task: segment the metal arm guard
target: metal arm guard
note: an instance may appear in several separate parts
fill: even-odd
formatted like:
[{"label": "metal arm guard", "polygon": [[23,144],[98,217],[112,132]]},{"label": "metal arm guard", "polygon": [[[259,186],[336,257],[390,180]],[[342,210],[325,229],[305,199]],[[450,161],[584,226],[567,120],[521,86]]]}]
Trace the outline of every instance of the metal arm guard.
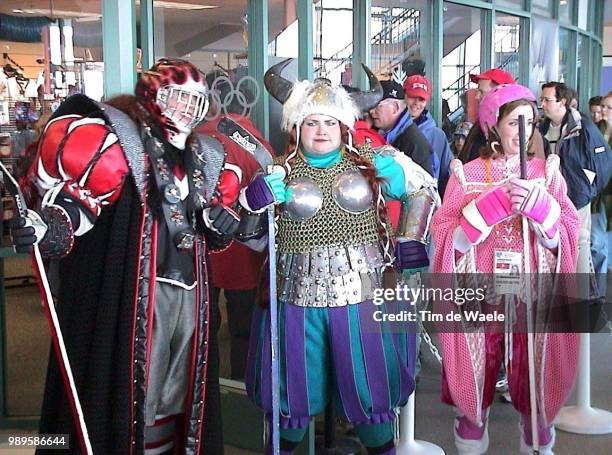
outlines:
[{"label": "metal arm guard", "polygon": [[234,234],[235,238],[240,241],[245,241],[245,240],[261,238],[267,231],[267,212],[255,213],[250,211],[243,207],[240,208],[240,222],[237,230]]},{"label": "metal arm guard", "polygon": [[436,206],[435,198],[431,195],[427,188],[423,188],[402,198],[402,205],[398,227],[397,236],[421,242],[425,244],[428,243],[428,237],[431,219]]},{"label": "metal arm guard", "polygon": [[67,212],[61,207],[54,205],[43,208],[41,215],[48,228],[44,237],[39,244],[41,255],[46,258],[55,259],[60,259],[68,255],[72,249],[75,237],[73,225]]}]

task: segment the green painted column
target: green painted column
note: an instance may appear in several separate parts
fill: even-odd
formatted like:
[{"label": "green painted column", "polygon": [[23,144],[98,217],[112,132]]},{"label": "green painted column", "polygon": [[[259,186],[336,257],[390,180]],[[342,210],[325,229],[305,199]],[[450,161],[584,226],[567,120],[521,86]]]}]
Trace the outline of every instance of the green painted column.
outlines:
[{"label": "green painted column", "polygon": [[[429,109],[437,125],[442,126],[442,97],[441,66],[444,52],[443,43],[444,16],[442,0],[432,0],[430,25],[431,23],[431,55],[427,63],[426,74],[431,83],[433,90],[433,96],[430,102]],[[421,36],[421,42],[428,37]]]},{"label": "green painted column", "polygon": [[104,97],[108,98],[123,93],[133,93],[136,80],[136,61],[135,57],[136,37],[135,0],[102,0],[103,49],[103,54],[105,67],[104,72]]},{"label": "green painted column", "polygon": [[266,138],[269,136],[269,96],[264,87],[263,81],[265,72],[268,67],[268,0],[248,0],[248,72],[257,82],[259,90],[259,99],[251,114],[251,119]]},{"label": "green painted column", "polygon": [[481,73],[494,67],[494,41],[495,19],[495,12],[492,10],[484,10],[481,14]]},{"label": "green painted column", "polygon": [[362,62],[369,66],[371,65],[370,23],[371,17],[371,0],[353,0],[353,44],[352,67],[352,86],[364,89],[368,89],[368,79],[361,65]]},{"label": "green painted column", "polygon": [[312,0],[297,0],[298,33],[299,37],[298,40],[299,44],[298,55],[298,79],[301,80],[313,80],[313,7]]},{"label": "green painted column", "polygon": [[[569,35],[568,60],[568,62],[577,62],[578,49],[577,36],[578,36],[576,32],[568,29]],[[569,63],[569,68],[567,80],[564,82],[571,87],[576,87],[578,70],[577,65]]]},{"label": "green painted column", "polygon": [[140,38],[142,54],[142,66],[143,70],[151,67],[155,61],[154,42],[154,13],[153,0],[141,0],[140,5]]},{"label": "green painted column", "polygon": [[529,75],[532,67],[530,55],[530,47],[528,44],[531,40],[531,18],[520,18],[520,28],[519,71],[519,82],[525,86],[529,86]]}]

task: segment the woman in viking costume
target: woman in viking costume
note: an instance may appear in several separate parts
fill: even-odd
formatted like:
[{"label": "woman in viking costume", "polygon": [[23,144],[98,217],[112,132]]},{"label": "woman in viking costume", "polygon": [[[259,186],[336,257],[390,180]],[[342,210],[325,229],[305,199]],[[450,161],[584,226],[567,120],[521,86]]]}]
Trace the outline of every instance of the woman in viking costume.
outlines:
[{"label": "woman in viking costume", "polygon": [[[425,205],[413,204],[407,207],[397,247],[396,265],[401,269],[415,269],[427,262],[424,238],[435,195],[435,180],[421,168],[395,149],[376,154],[367,147],[358,151],[353,146],[350,131],[359,112],[376,104],[382,93],[379,82],[369,70],[371,90],[350,95],[342,88],[332,86],[328,80],[303,81],[291,84],[279,75],[286,61],[268,70],[265,80],[269,92],[283,104],[282,126],[290,135],[287,154],[277,159],[273,173],[257,176],[238,198],[246,211],[258,212],[273,204],[280,204],[277,234],[277,292],[279,304],[280,376],[280,453],[291,453],[303,438],[310,420],[332,400],[341,415],[354,425],[357,434],[370,453],[395,454],[392,425],[397,407],[404,405],[414,388],[413,373],[415,346],[414,333],[392,333],[373,318],[374,307],[372,300],[375,289],[382,287],[382,270],[394,260],[391,235],[384,207],[384,197],[404,199],[417,193],[430,203],[421,217],[416,214]],[[268,310],[259,309],[254,319],[247,371],[247,389],[250,397],[270,415],[272,410],[271,395],[270,319]],[[419,221],[409,226],[406,220]]]},{"label": "woman in viking costume", "polygon": [[[499,86],[484,97],[480,105],[479,123],[488,140],[480,158],[464,165],[455,159],[452,164],[452,174],[442,206],[434,215],[432,233],[436,248],[432,271],[438,273],[478,273],[497,274],[504,270],[530,270],[534,274],[575,272],[577,235],[579,223],[576,211],[568,197],[566,183],[559,170],[559,158],[553,154],[545,160],[532,157],[526,162],[527,178],[519,178],[519,114],[526,119],[526,138],[531,138],[536,120],[537,111],[533,94],[525,87],[513,84]],[[481,454],[486,452],[488,445],[487,419],[494,395],[496,378],[504,353],[512,403],[520,414],[521,453],[531,453],[533,442],[528,368],[527,335],[524,328],[518,334],[507,326],[504,331],[492,330],[494,322],[485,322],[479,330],[440,334],[443,362],[442,400],[455,407],[458,413],[454,426],[455,442],[460,454]],[[554,441],[553,420],[568,396],[574,379],[578,345],[577,334],[535,333],[535,401],[537,408],[537,440],[541,454],[551,454]],[[525,314],[526,291],[524,286],[518,291],[508,295],[495,296],[487,293],[486,303],[502,308],[509,303],[517,315]],[[524,238],[521,228],[522,216],[528,219],[528,240]],[[526,240],[530,251],[528,259],[523,254]]]}]

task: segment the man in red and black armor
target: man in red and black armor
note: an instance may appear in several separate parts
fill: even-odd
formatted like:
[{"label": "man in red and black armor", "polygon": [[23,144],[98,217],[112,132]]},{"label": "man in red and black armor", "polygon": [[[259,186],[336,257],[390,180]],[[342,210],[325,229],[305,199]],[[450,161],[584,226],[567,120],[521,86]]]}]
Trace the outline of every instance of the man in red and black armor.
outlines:
[{"label": "man in red and black armor", "polygon": [[[49,263],[61,326],[94,453],[193,453],[222,454],[217,352],[214,315],[209,306],[209,288],[205,256],[208,250],[223,249],[236,234],[244,242],[264,235],[265,224],[260,215],[244,214],[242,219],[232,210],[241,188],[260,167],[253,155],[229,137],[212,132],[205,136],[191,132],[203,120],[208,108],[208,88],[203,75],[193,64],[180,60],[162,59],[140,76],[134,95],[121,95],[102,105],[80,94],[65,100],[48,123],[40,139],[37,154],[28,174],[26,193],[34,196],[26,218],[13,219],[10,230],[17,251],[27,251],[36,242]],[[54,355],[50,359],[40,427],[40,434],[70,434],[73,451],[80,449],[70,396]],[[250,123],[244,127],[258,137]]]}]

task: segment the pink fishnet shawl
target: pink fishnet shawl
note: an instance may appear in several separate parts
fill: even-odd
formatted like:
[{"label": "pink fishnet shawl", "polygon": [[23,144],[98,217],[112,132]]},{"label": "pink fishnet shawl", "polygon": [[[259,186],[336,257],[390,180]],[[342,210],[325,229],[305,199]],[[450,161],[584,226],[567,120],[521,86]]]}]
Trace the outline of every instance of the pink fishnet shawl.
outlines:
[{"label": "pink fishnet shawl", "polygon": [[[453,234],[459,223],[463,208],[488,187],[484,160],[479,158],[464,166],[456,159],[451,165],[452,173],[445,194],[443,204],[434,215],[431,229],[435,250],[432,268],[432,273],[493,273],[493,251],[498,248],[523,252],[522,224],[514,217],[499,224],[488,238],[461,256],[453,247]],[[481,333],[439,333],[439,339],[442,350],[444,377],[443,389],[448,392],[454,405],[473,422],[479,424],[483,422],[483,392],[485,376],[485,334]],[[546,161],[534,158],[527,163],[527,174],[529,179],[539,178],[559,203],[561,208],[559,247],[556,256],[540,244],[534,232],[530,230],[531,272],[544,272],[575,273],[577,256],[577,244],[580,221],[576,210],[567,196],[567,186],[559,170],[559,157],[553,154]],[[550,424],[567,398],[575,378],[579,339],[577,334],[538,333],[535,338],[538,412],[543,422]],[[494,185],[504,181],[512,175],[518,176],[518,161],[508,167],[495,159],[490,166],[490,174]],[[519,376],[524,378],[519,387],[528,387],[528,371],[518,371]]]}]

